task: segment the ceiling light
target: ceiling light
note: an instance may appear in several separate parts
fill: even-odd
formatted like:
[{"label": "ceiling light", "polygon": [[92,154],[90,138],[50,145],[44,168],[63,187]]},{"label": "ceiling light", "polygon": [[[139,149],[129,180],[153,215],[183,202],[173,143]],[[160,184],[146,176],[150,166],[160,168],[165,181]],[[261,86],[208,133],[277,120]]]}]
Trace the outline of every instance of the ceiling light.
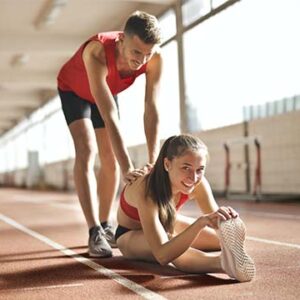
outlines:
[{"label": "ceiling light", "polygon": [[31,57],[27,54],[23,53],[22,54],[18,54],[14,56],[13,57],[11,61],[11,66],[15,67],[19,67],[24,65],[27,64],[30,58]]},{"label": "ceiling light", "polygon": [[39,29],[54,24],[57,18],[60,14],[62,10],[66,5],[68,1],[69,0],[49,0],[42,12],[35,23],[35,26]]}]

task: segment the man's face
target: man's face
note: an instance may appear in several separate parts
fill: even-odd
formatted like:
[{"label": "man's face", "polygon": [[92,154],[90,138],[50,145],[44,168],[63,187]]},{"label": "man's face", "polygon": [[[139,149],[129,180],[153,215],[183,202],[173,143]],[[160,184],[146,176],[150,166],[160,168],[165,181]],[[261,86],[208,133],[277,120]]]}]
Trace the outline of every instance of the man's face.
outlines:
[{"label": "man's face", "polygon": [[157,45],[155,44],[147,44],[142,41],[141,40],[137,35],[130,36],[128,35],[124,35],[123,40],[123,55],[131,70],[137,70],[142,67],[141,66],[149,61],[155,52],[156,50]]}]

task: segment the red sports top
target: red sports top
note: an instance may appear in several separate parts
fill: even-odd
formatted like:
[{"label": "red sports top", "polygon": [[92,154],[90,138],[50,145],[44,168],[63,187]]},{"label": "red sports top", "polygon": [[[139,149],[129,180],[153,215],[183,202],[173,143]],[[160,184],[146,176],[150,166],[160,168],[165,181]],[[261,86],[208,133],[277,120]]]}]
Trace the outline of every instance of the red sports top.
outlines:
[{"label": "red sports top", "polygon": [[[137,221],[140,221],[139,214],[137,208],[134,207],[127,203],[125,198],[124,195],[125,188],[124,188],[121,194],[120,199],[120,205],[125,214],[129,217]],[[176,210],[179,210],[182,205],[189,199],[189,195],[185,194],[182,193],[179,201],[176,206]]]},{"label": "red sports top", "polygon": [[100,33],[92,37],[82,44],[75,54],[65,63],[59,72],[57,79],[58,83],[58,88],[63,91],[72,91],[82,98],[92,103],[96,103],[91,93],[88,80],[87,74],[82,57],[83,50],[89,41],[98,41],[103,44],[106,57],[106,61],[108,72],[106,79],[108,85],[112,94],[115,95],[119,93],[130,86],[140,74],[145,73],[147,64],[144,64],[140,69],[133,72],[133,74],[127,77],[121,78],[117,69],[115,57],[116,40],[121,32],[107,32],[103,33]]}]

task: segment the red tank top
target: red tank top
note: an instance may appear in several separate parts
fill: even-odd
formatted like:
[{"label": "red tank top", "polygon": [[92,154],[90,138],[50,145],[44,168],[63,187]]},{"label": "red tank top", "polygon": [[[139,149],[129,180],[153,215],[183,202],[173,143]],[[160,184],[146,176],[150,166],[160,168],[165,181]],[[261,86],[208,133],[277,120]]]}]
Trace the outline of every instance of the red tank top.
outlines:
[{"label": "red tank top", "polygon": [[99,41],[104,47],[108,72],[106,79],[108,85],[112,94],[114,96],[130,86],[140,74],[145,73],[147,64],[143,65],[139,70],[137,70],[131,75],[127,77],[121,78],[116,65],[115,56],[116,40],[121,32],[107,32],[105,33],[100,33],[92,37],[83,44],[80,47],[77,51],[63,66],[59,72],[57,79],[58,83],[58,88],[63,91],[72,91],[80,97],[92,103],[96,103],[91,93],[88,80],[87,74],[82,57],[83,50],[89,41]]},{"label": "red tank top", "polygon": [[[121,194],[120,199],[120,205],[125,214],[129,217],[137,221],[140,221],[139,214],[137,208],[134,207],[127,203],[125,198],[124,195],[125,188],[124,188]],[[176,210],[178,211],[181,207],[189,198],[190,197],[186,194],[181,194],[180,200],[179,201],[176,206]]]}]

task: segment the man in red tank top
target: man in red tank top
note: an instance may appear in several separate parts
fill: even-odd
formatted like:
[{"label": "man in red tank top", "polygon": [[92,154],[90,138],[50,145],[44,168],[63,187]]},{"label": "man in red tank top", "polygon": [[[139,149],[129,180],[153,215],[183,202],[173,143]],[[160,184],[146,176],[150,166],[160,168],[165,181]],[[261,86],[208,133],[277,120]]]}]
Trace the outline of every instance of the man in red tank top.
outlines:
[{"label": "man in red tank top", "polygon": [[[74,178],[76,189],[89,229],[89,252],[90,256],[107,257],[112,255],[111,246],[115,246],[114,235],[108,221],[112,202],[116,195],[119,182],[120,170],[126,184],[133,181],[143,172],[134,168],[121,134],[118,113],[117,94],[130,86],[134,81],[136,77],[144,73],[146,77],[144,127],[148,147],[149,163],[154,163],[157,156],[159,146],[158,133],[158,113],[156,101],[158,88],[161,75],[162,61],[159,51],[160,35],[157,19],[153,16],[146,13],[137,11],[128,18],[123,32],[109,32],[97,34],[81,45],[77,51],[63,66],[58,75],[58,89],[62,104],[62,108],[74,142],[75,154]],[[94,164],[98,147],[101,168],[95,178]],[[97,209],[98,198],[100,202],[100,210]]]}]

